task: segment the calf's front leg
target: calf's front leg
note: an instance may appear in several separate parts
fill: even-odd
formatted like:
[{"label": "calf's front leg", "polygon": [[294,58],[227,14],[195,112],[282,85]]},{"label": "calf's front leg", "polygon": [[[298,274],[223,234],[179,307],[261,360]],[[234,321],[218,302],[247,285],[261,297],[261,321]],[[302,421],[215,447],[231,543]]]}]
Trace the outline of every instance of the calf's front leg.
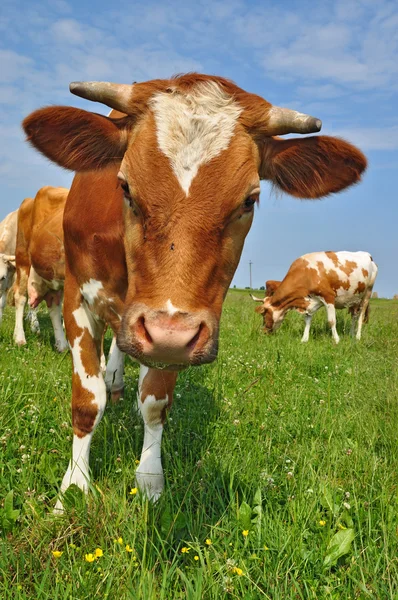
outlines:
[{"label": "calf's front leg", "polygon": [[164,488],[164,478],[161,457],[161,444],[163,429],[167,411],[171,406],[173,398],[173,393],[177,377],[177,372],[171,371],[159,370],[141,366],[140,371],[138,397],[137,395],[138,406],[144,421],[144,441],[139,465],[136,472],[136,479],[138,487],[150,500],[155,501],[159,498]]},{"label": "calf's front leg", "polygon": [[[65,304],[65,323],[70,344],[73,363],[72,388],[72,416],[73,434],[72,457],[62,482],[60,491],[62,495],[70,485],[75,484],[87,494],[89,482],[89,456],[92,437],[96,427],[100,421],[106,406],[106,388],[100,366],[101,337],[104,324],[94,319],[84,301],[72,311]],[[61,498],[55,506],[55,512],[62,512],[63,508]]]}]

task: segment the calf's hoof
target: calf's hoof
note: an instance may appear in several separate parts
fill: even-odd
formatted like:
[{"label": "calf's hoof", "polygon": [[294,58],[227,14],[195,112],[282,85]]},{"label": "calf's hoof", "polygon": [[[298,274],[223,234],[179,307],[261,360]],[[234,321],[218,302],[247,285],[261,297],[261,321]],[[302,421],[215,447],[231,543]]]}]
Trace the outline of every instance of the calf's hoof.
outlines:
[{"label": "calf's hoof", "polygon": [[67,342],[61,341],[57,341],[54,346],[56,351],[60,353],[62,353],[69,349],[69,346]]}]

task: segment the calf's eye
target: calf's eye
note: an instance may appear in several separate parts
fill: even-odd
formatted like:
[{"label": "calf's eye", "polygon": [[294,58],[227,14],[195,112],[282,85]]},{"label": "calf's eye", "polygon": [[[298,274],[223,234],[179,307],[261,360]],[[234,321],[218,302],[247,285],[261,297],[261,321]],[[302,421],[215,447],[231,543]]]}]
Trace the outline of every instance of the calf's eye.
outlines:
[{"label": "calf's eye", "polygon": [[244,213],[245,212],[251,212],[254,206],[254,205],[258,200],[258,196],[250,196],[246,198],[243,204]]}]

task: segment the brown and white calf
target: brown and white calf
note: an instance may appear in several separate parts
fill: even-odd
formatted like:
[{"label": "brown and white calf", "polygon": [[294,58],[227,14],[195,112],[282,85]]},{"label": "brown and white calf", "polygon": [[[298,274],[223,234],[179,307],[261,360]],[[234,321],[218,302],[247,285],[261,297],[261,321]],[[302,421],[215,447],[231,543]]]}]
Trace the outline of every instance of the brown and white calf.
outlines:
[{"label": "brown and white calf", "polygon": [[[66,269],[64,319],[73,359],[72,421],[74,434],[71,460],[61,486],[61,493],[72,483],[88,490],[90,442],[105,408],[107,394],[100,367],[100,341],[105,322],[117,333],[118,347],[141,363],[138,402],[145,424],[144,442],[136,479],[140,488],[149,498],[156,499],[165,487],[161,459],[161,441],[167,409],[171,406],[178,371],[188,366],[212,362],[217,356],[219,323],[223,301],[239,261],[260,192],[260,179],[267,179],[283,191],[300,198],[319,198],[358,182],[367,162],[360,150],[340,139],[324,136],[284,139],[273,136],[320,131],[321,121],[288,109],[279,108],[219,77],[191,73],[174,78],[130,85],[95,82],[70,84],[73,93],[116,109],[107,117],[70,107],[51,107],[38,110],[25,119],[24,126],[29,141],[46,156],[62,166],[78,172],[71,187],[64,213]],[[122,361],[120,350],[111,367],[117,385],[122,385]]]},{"label": "brown and white calf", "polygon": [[5,218],[0,224],[0,324],[2,320],[3,313],[7,300],[7,294],[12,285],[15,273],[15,255],[17,224],[17,219],[18,211],[13,211],[5,217]]},{"label": "brown and white calf", "polygon": [[[19,210],[18,221],[16,255],[16,267],[17,271],[14,292],[16,311],[16,321],[14,333],[15,342],[19,345],[27,344],[23,326],[23,317],[27,296],[29,300],[29,305],[33,310],[45,299],[54,330],[56,349],[62,353],[68,346],[62,326],[62,304],[65,273],[65,258],[63,242],[63,213],[68,192],[66,188],[57,188],[46,186],[39,190],[34,199],[28,198],[23,201]],[[39,327],[35,313],[33,315],[32,328],[37,331]]]},{"label": "brown and white calf", "polygon": [[370,254],[366,252],[342,252],[317,252],[304,255],[293,262],[282,282],[272,282],[272,293],[266,295],[263,300],[253,297],[257,301],[263,302],[262,306],[256,309],[263,317],[265,331],[269,333],[278,329],[288,311],[295,310],[305,316],[305,327],[302,342],[308,342],[312,317],[322,306],[326,307],[329,323],[334,341],[338,344],[339,338],[336,328],[336,309],[348,308],[352,316],[351,336],[356,333],[357,340],[361,338],[362,323],[367,321],[369,301],[377,274],[378,269]]}]

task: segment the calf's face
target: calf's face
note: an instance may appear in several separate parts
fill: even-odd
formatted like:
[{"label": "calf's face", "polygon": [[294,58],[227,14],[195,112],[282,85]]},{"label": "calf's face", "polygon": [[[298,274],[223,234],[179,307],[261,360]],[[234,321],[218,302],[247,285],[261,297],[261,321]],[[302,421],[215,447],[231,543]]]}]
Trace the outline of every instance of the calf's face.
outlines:
[{"label": "calf's face", "polygon": [[[359,151],[345,141],[320,136],[283,140],[272,136],[293,131],[304,133],[319,130],[320,122],[310,117],[274,107],[264,100],[245,92],[223,79],[193,74],[172,80],[125,86],[113,84],[76,84],[73,90],[78,95],[103,102],[127,115],[113,119],[65,107],[42,109],[29,116],[24,123],[29,140],[48,157],[65,167],[77,170],[97,169],[112,162],[119,163],[120,198],[124,203],[125,237],[124,241],[129,280],[125,307],[118,339],[119,347],[147,365],[179,369],[190,364],[199,364],[212,361],[217,355],[218,329],[223,300],[239,261],[244,241],[252,223],[254,207],[259,198],[259,179],[267,179],[293,196],[316,198],[338,191],[358,181],[367,161]],[[265,318],[267,328],[271,328],[271,316],[271,312]]]}]

